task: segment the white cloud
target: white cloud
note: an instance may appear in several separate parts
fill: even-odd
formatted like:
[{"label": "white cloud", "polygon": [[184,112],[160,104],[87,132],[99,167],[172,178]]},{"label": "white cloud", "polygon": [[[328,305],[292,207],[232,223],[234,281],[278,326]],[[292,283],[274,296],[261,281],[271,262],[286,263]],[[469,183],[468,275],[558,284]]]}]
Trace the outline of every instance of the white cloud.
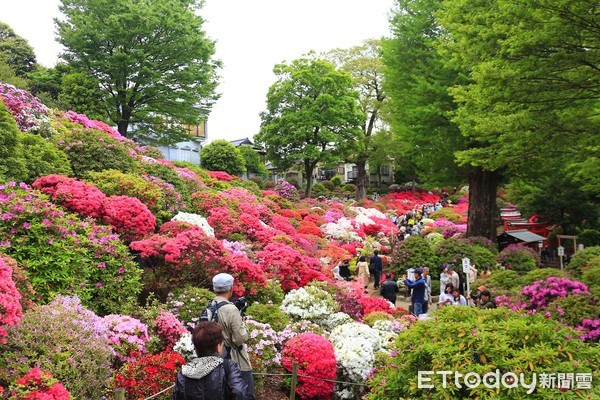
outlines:
[{"label": "white cloud", "polygon": [[[217,57],[222,60],[224,65],[218,90],[222,95],[209,116],[208,125],[209,140],[220,138],[231,140],[256,135],[260,127],[259,113],[265,109],[266,96],[269,86],[276,80],[272,70],[275,64],[295,59],[312,50],[319,52],[337,48],[346,48],[361,44],[366,39],[387,36],[389,31],[388,14],[395,0],[207,0],[200,13],[206,20],[205,30],[210,38],[216,41]],[[54,66],[61,46],[55,41],[53,18],[59,17],[58,0],[0,0],[0,21],[7,23],[34,48],[39,62],[46,66]]]}]

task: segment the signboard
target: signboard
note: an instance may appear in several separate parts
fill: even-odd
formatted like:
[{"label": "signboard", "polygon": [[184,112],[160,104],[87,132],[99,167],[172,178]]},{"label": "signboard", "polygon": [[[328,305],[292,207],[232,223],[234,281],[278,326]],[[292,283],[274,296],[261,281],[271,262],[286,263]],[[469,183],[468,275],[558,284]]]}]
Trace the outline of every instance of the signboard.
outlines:
[{"label": "signboard", "polygon": [[414,269],[412,268],[408,269],[407,268],[406,273],[407,279],[411,281],[414,281]]},{"label": "signboard", "polygon": [[564,255],[564,249],[565,251],[564,247],[560,246],[557,249],[557,253],[559,257],[563,257]]},{"label": "signboard", "polygon": [[470,259],[468,258],[463,258],[462,261],[463,273],[468,274],[470,273]]}]

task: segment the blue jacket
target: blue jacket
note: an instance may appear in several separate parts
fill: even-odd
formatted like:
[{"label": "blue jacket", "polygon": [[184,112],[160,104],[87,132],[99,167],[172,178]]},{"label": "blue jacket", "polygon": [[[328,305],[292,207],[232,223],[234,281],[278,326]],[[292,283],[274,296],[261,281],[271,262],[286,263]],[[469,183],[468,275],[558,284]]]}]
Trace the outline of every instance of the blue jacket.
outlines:
[{"label": "blue jacket", "polygon": [[407,287],[412,289],[412,294],[411,299],[413,303],[423,303],[425,300],[425,292],[427,288],[426,284],[423,278],[421,277],[414,282],[409,280],[404,280],[404,283]]}]

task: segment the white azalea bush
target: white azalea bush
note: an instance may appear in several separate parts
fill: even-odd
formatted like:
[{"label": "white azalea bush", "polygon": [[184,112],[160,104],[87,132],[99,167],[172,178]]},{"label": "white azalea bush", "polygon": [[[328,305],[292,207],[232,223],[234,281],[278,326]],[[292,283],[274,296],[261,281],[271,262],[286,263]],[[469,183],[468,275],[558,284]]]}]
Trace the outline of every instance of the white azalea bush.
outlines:
[{"label": "white azalea bush", "polygon": [[181,211],[171,219],[172,221],[185,222],[199,227],[205,232],[207,236],[215,237],[214,229],[210,226],[207,220],[202,216],[197,214],[191,213],[181,212]]},{"label": "white azalea bush", "polygon": [[375,357],[375,352],[381,348],[381,336],[378,331],[365,324],[357,323],[350,323],[335,327],[331,332],[329,339],[334,347],[336,357],[338,364],[346,373],[348,377],[357,382],[363,382],[369,371],[373,368]]},{"label": "white azalea bush", "polygon": [[184,333],[176,344],[174,345],[173,350],[177,352],[183,356],[187,362],[197,357],[192,341],[192,337],[190,333]]},{"label": "white azalea bush", "polygon": [[332,330],[336,327],[342,325],[352,323],[353,319],[347,314],[342,312],[337,312],[326,316],[319,321],[319,325],[323,327],[328,331]]},{"label": "white azalea bush", "polygon": [[315,286],[308,286],[295,290],[291,290],[285,297],[280,308],[287,314],[294,318],[307,320],[317,322],[327,316],[336,312],[338,307],[337,303],[329,293]]},{"label": "white azalea bush", "polygon": [[337,222],[330,222],[325,224],[320,227],[325,237],[331,240],[346,242],[361,242],[362,238],[354,231],[354,227],[351,220],[345,217],[341,217]]}]

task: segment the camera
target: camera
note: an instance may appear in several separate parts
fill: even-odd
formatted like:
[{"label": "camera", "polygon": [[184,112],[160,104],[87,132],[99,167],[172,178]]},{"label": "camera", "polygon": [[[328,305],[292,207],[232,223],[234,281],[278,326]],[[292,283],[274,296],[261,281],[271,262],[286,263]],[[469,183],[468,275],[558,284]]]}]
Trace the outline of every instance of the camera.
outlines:
[{"label": "camera", "polygon": [[245,297],[241,297],[237,298],[232,298],[230,301],[237,307],[240,312],[241,316],[243,317],[247,308],[247,303]]}]

